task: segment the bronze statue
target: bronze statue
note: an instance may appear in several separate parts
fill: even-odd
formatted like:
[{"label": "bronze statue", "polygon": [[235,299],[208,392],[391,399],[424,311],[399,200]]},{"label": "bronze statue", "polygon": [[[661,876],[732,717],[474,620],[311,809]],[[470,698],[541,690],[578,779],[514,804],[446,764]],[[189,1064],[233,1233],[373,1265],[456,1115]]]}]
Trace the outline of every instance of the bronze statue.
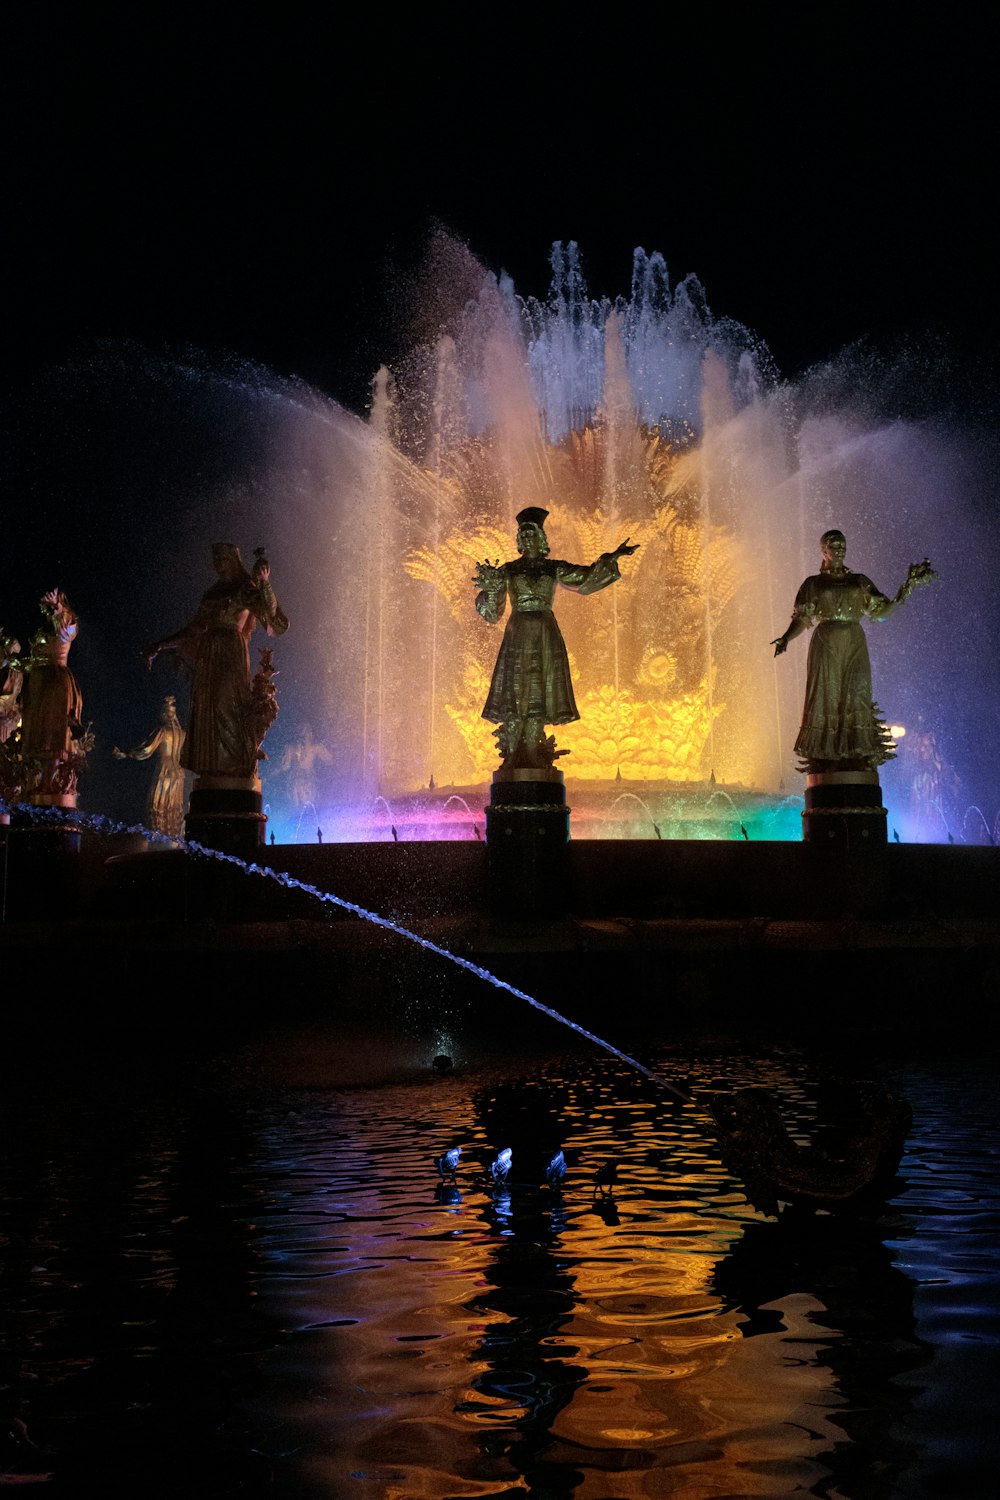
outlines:
[{"label": "bronze statue", "polygon": [[164,701],[160,727],[142,743],[124,753],[115,746],[111,754],[117,759],[147,760],[156,755],[156,773],[151,786],[147,804],[147,815],[151,829],[173,838],[179,838],[183,831],[185,804],[185,773],[179,759],[186,735],[176,712],[176,699],[169,694]]},{"label": "bronze statue", "polygon": [[555,758],[567,752],[556,750],[554,738],[544,734],[545,725],[568,723],[579,719],[564,641],[551,609],[556,584],[584,595],[595,593],[620,579],[618,558],[639,550],[627,540],[586,567],[550,558],[544,523],[549,512],[539,507],[528,507],[518,512],[517,548],[521,558],[508,563],[478,563],[474,582],[480,588],[475,601],[478,613],[491,624],[501,618],[509,595],[511,610],[481,717],[499,726],[495,733],[505,768],[551,768]]},{"label": "bronze statue", "polygon": [[910,565],[907,576],[893,600],[882,594],[867,576],[848,570],[845,565],[846,541],[842,532],[833,528],[820,538],[823,559],[820,572],[807,578],[800,587],[788,629],[772,643],[776,657],[786,650],[789,642],[805,630],[815,627],[808,651],[806,691],[802,722],[794,747],[802,762],[800,769],[814,773],[833,771],[873,771],[896,753],[873,698],[870,660],[861,618],[883,620],[920,584],[932,582],[936,576],[928,560]]},{"label": "bronze statue", "polygon": [[45,622],[32,639],[23,667],[25,679],[21,695],[21,724],[18,754],[25,771],[24,787],[30,801],[41,804],[51,803],[75,806],[78,774],[86,764],[86,752],[93,747],[93,738],[81,723],[82,699],[78,684],[68,665],[68,652],[78,632],[78,620],[62,590],[53,589],[39,600]]},{"label": "bronze statue", "polygon": [[281,635],[288,627],[288,620],[275,599],[268,560],[258,547],[251,575],[246,572],[237,547],[229,543],[216,543],[211,550],[218,581],[204,593],[195,619],[181,631],[154,644],[144,654],[149,667],[161,651],[176,650],[193,670],[189,727],[179,764],[201,776],[254,779],[262,756],[260,735],[261,715],[260,694],[255,698],[250,675],[249,641],[258,623],[271,635]]},{"label": "bronze statue", "polygon": [[17,639],[7,636],[0,626],[0,744],[5,743],[19,726],[21,713],[20,698],[23,674],[19,664],[20,644]]}]

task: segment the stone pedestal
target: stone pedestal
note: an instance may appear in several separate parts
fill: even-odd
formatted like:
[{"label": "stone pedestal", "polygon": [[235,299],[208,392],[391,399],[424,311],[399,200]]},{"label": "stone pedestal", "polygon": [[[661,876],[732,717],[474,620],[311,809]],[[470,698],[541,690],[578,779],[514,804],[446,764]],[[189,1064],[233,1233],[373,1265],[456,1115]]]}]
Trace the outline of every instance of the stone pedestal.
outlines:
[{"label": "stone pedestal", "polygon": [[[5,920],[36,920],[56,915],[71,916],[75,914],[80,896],[81,828],[71,823],[51,824],[33,823],[27,814],[16,810],[0,823],[0,911]],[[44,805],[67,805],[51,798]],[[67,806],[75,808],[75,797]]]},{"label": "stone pedestal", "polygon": [[263,802],[259,778],[242,778],[199,775],[196,780],[185,822],[185,837],[209,848],[250,860],[255,859],[265,844],[266,817],[263,812]]},{"label": "stone pedestal", "polygon": [[490,804],[486,809],[489,903],[497,913],[544,918],[563,914],[569,899],[569,809],[566,804],[564,777],[560,770],[526,769],[499,770],[493,774]]},{"label": "stone pedestal", "polygon": [[885,845],[887,841],[887,810],[882,804],[882,795],[877,771],[834,771],[807,774],[803,818],[803,841],[851,849],[867,846]]}]

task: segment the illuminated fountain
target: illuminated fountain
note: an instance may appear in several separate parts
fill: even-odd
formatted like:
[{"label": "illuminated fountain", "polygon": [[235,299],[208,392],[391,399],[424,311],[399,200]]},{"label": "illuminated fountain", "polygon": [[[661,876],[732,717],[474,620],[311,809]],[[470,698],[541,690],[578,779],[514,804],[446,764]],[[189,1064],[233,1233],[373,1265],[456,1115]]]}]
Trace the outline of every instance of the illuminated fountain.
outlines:
[{"label": "illuminated fountain", "polygon": [[[743,626],[734,599],[745,564],[743,528],[733,524],[733,472],[724,444],[698,441],[702,428],[732,424],[735,388],[752,394],[757,366],[747,331],[713,325],[692,282],[670,292],[661,258],[636,254],[632,298],[613,305],[587,299],[574,252],[555,249],[553,296],[549,303],[520,303],[508,283],[483,275],[479,295],[461,309],[452,327],[405,369],[395,395],[385,372],[376,383],[372,427],[390,434],[432,486],[422,533],[393,548],[408,582],[394,574],[389,609],[401,610],[420,651],[387,665],[380,650],[370,671],[366,719],[375,731],[362,767],[363,789],[484,785],[496,764],[495,745],[480,716],[498,643],[496,633],[473,614],[471,581],[477,558],[510,556],[514,514],[527,504],[545,505],[553,555],[587,562],[627,535],[642,548],[630,566],[630,587],[589,601],[585,611],[562,599],[559,610],[572,662],[581,720],[559,731],[567,775],[595,808],[607,801],[599,792],[623,781],[661,788],[701,787],[711,775],[748,786],[775,787],[781,776],[773,720],[760,731],[748,700],[762,693],[752,683],[741,707],[726,708],[734,683],[733,643]],[[387,605],[382,550],[398,521],[397,468],[390,457],[376,487],[380,559],[370,578],[369,616],[383,619]],[[397,720],[384,732],[398,703],[411,733]],[[774,673],[762,662],[771,693]]]},{"label": "illuminated fountain", "polygon": [[[740,325],[713,320],[693,277],[671,289],[662,257],[636,251],[630,297],[595,302],[584,288],[575,246],[553,248],[553,287],[548,301],[520,300],[509,281],[483,271],[460,245],[439,241],[435,276],[463,288],[436,341],[421,345],[396,372],[378,371],[368,423],[354,437],[364,452],[332,481],[337,552],[346,544],[368,559],[351,589],[350,616],[335,626],[338,662],[326,704],[338,770],[336,800],[343,837],[387,837],[389,823],[404,837],[474,836],[474,823],[448,799],[456,790],[477,809],[497,759],[490,728],[481,718],[499,635],[474,614],[472,580],[477,559],[511,557],[515,513],[525,505],[544,505],[553,555],[586,562],[628,535],[642,547],[630,564],[629,583],[580,604],[569,595],[559,600],[559,620],[569,648],[581,720],[559,731],[577,836],[739,837],[741,822],[755,838],[798,837],[799,787],[792,750],[802,697],[802,667],[777,673],[766,643],[784,620],[819,533],[835,515],[864,538],[865,556],[891,574],[899,565],[875,518],[906,520],[915,484],[928,484],[928,437],[905,424],[874,424],[840,410],[793,411],[792,396],[775,385],[765,349]],[[615,800],[625,783],[643,796],[632,820]],[[327,444],[313,423],[296,434],[314,455]],[[903,524],[896,545],[913,548]],[[945,460],[930,444],[931,470]]]},{"label": "illuminated fountain", "polygon": [[[133,1290],[137,1317],[112,1319],[113,1358],[122,1364],[120,1327],[134,1327],[137,1379],[165,1352],[145,1440],[123,1450],[158,1455],[177,1426],[172,1378],[194,1305],[221,1309],[211,1348],[233,1360],[245,1412],[260,1401],[244,1380],[248,1357],[284,1383],[266,1420],[279,1482],[335,1485],[350,1471],[372,1492],[543,1484],[607,1493],[608,1475],[758,1491],[902,1469],[884,1436],[907,1443],[907,1478],[917,1484],[927,1443],[950,1455],[969,1397],[909,1416],[897,1393],[931,1346],[914,1332],[915,1293],[941,1347],[976,1347],[982,1301],[962,1297],[963,1322],[938,1317],[955,1291],[909,1286],[870,1222],[799,1237],[744,1207],[689,1110],[667,1114],[647,1068],[574,1020],[576,1036],[606,1048],[626,1072],[541,1070],[498,1087],[496,1068],[395,1093],[304,1088],[291,1109],[273,1021],[314,1005],[365,1025],[358,1049],[382,1067],[407,1044],[396,986],[445,1017],[455,979],[492,985],[455,1027],[487,1026],[490,1044],[532,1050],[523,1017],[566,1018],[534,993],[656,1040],[656,1078],[678,1068],[677,1031],[775,1028],[779,1056],[695,1051],[685,1076],[701,1100],[728,1082],[780,1082],[800,1119],[804,1094],[797,1063],[785,1077],[788,1023],[817,1028],[828,1078],[831,1034],[881,1009],[909,1046],[921,1023],[952,1040],[939,995],[987,993],[965,928],[915,922],[903,891],[910,964],[893,948],[859,953],[859,923],[847,922],[830,953],[765,945],[759,891],[785,917],[771,856],[810,851],[686,846],[676,888],[701,864],[703,909],[723,920],[718,950],[663,947],[673,892],[652,913],[662,931],[645,938],[634,893],[664,879],[663,843],[639,848],[629,887],[617,877],[636,846],[580,843],[577,853],[614,854],[615,922],[592,922],[576,945],[501,935],[500,976],[449,946],[467,919],[423,935],[474,848],[287,851],[322,881],[201,851],[245,884],[231,910],[249,924],[241,951],[187,896],[163,918],[163,886],[137,890],[141,922],[76,924],[74,962],[131,994],[166,932],[161,970],[181,982],[171,1038],[267,1015],[261,1046],[281,1080],[273,1092],[212,1050],[208,1073],[161,1064],[183,1083],[179,1109],[147,1091],[148,1025],[138,1023],[136,1068],[114,1067],[98,1111],[86,1049],[53,1073],[53,1042],[75,1015],[97,1057],[91,1009],[66,1003],[50,1038],[12,1049],[57,1089],[82,1079],[81,1106],[50,1108],[30,1066],[19,1118],[41,1121],[58,1202],[27,1205],[45,1318],[26,1331],[51,1377],[26,1397],[65,1433],[67,1346],[50,1349],[52,1276],[72,1287],[76,1322],[89,1294],[106,1306],[108,1274],[91,1289],[93,1226],[62,1215],[87,1264],[50,1266],[52,1214],[81,1201],[79,1120],[98,1126],[85,1154],[107,1175],[108,1142],[129,1143],[120,1177],[142,1190],[110,1219],[159,1258]],[[474,559],[508,554],[514,510],[535,500],[550,509],[553,552],[587,559],[627,534],[642,542],[627,589],[559,605],[584,719],[564,735],[575,831],[768,838],[799,822],[791,748],[802,690],[790,661],[777,681],[770,646],[827,524],[843,523],[876,579],[892,577],[913,552],[912,519],[945,579],[962,577],[964,624],[988,566],[963,537],[956,448],[932,429],[766,386],[749,334],[711,321],[691,284],[669,293],[661,263],[639,256],[633,297],[620,307],[587,302],[569,257],[559,257],[552,302],[521,306],[510,287],[476,271],[477,292],[394,379],[380,371],[368,421],[268,373],[161,362],[115,406],[110,444],[128,451],[114,552],[90,586],[91,638],[105,641],[108,741],[127,732],[112,714],[164,689],[125,660],[178,605],[178,579],[198,579],[207,538],[269,543],[294,625],[279,648],[281,710],[263,776],[278,838],[475,836],[493,741],[479,714],[498,637],[472,610]],[[958,606],[942,590],[885,641],[883,708],[918,743],[922,801],[939,809],[954,748],[941,734],[976,677],[988,703],[987,662],[963,676],[927,643],[953,639]],[[947,1088],[933,1074],[906,1186],[886,1222],[912,1263],[938,1271],[949,1253],[925,1179],[940,1176],[940,1152],[981,1165],[947,1122],[991,1123],[996,1091],[985,1074]],[[494,1149],[541,1119],[577,1154],[564,1197],[532,1185],[507,1195],[427,1181],[430,1140]],[[309,897],[309,911],[357,916],[356,930],[293,920],[257,946],[255,887]],[[202,1404],[225,1480],[263,1468],[233,1469],[233,1432],[257,1463],[255,1430]],[[753,906],[727,906],[707,854],[741,855]],[[189,1294],[150,1336],[149,1287],[162,1288],[177,1266]],[[621,1163],[620,1205],[596,1200],[591,1167],[611,1150]],[[86,1434],[63,1440],[68,1473],[93,1449],[94,1392],[81,1391]],[[253,1316],[231,1298],[234,1266],[263,1270]],[[931,906],[963,896],[949,859],[936,863]],[[972,859],[966,886],[988,908],[996,872]],[[206,1222],[222,1248],[199,1281],[197,1243]],[[80,451],[72,461],[95,497],[108,485]],[[400,875],[387,902],[371,878],[393,863]],[[129,558],[132,604],[108,602]],[[958,1177],[942,1190],[968,1203],[981,1186]],[[862,1445],[837,1417],[865,1407]],[[282,1333],[274,1352],[262,1342],[262,1309]],[[22,1192],[23,1165],[14,1159],[7,1198]],[[218,1203],[236,1204],[236,1226],[219,1225]],[[317,1034],[310,1024],[303,1048],[319,1068]],[[796,891],[807,861],[786,861]],[[37,963],[39,933],[20,925]],[[330,1276],[333,1253],[353,1274]]]},{"label": "illuminated fountain", "polygon": [[[554,247],[548,300],[520,299],[510,281],[482,269],[465,248],[442,236],[433,247],[434,335],[373,380],[370,411],[361,419],[313,389],[243,365],[141,358],[141,378],[170,388],[175,427],[147,458],[199,449],[188,473],[162,479],[173,527],[155,559],[140,547],[143,589],[162,616],[178,609],[176,578],[191,575],[207,541],[219,535],[268,546],[296,620],[278,655],[280,711],[262,778],[279,842],[293,842],[307,803],[328,840],[478,838],[487,781],[497,762],[491,728],[480,716],[500,636],[473,609],[475,561],[511,557],[515,512],[532,503],[546,507],[552,556],[587,562],[628,535],[642,546],[629,565],[629,588],[557,601],[582,719],[559,730],[576,837],[713,837],[798,838],[801,785],[792,750],[801,709],[805,653],[776,667],[768,643],[783,626],[823,529],[840,524],[876,583],[900,573],[916,547],[931,554],[946,586],[961,574],[966,598],[990,592],[983,555],[970,549],[956,518],[978,482],[945,424],[888,416],[838,362],[791,387],[776,381],[766,350],[745,327],[712,317],[694,277],[671,287],[662,257],[636,251],[629,297],[595,300],[586,293],[575,247]],[[954,633],[943,587],[919,614],[903,616],[875,647],[881,708],[929,753],[885,792],[904,837],[946,838],[948,779],[963,747],[941,733],[974,690],[945,657],[931,663],[927,650]],[[116,443],[135,399],[137,435],[149,420],[131,368],[126,396],[114,392]]]}]

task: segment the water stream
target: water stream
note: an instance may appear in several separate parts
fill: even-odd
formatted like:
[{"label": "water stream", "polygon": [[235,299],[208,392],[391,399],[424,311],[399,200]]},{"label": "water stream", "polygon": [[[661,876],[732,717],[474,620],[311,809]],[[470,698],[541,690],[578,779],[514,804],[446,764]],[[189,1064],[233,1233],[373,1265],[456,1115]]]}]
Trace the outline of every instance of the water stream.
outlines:
[{"label": "water stream", "polygon": [[678,1099],[685,1100],[687,1095],[668,1080],[654,1073],[641,1062],[585,1028],[479,965],[420,935],[396,921],[284,872],[203,845],[193,840],[172,840],[141,825],[124,825],[99,814],[24,806],[16,810],[29,813],[36,821],[55,824],[82,822],[97,833],[141,836],[151,843],[184,850],[193,855],[233,866],[248,875],[271,880],[287,889],[304,892],[323,904],[335,906],[379,927],[388,930],[522,1001],[628,1064]]}]

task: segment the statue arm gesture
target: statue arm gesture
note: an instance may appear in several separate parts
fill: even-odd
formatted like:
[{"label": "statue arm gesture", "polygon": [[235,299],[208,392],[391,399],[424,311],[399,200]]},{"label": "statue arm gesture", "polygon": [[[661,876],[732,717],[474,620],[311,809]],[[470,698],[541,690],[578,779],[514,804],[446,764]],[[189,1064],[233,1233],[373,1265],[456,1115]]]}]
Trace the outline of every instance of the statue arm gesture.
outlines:
[{"label": "statue arm gesture", "polygon": [[503,568],[499,561],[492,563],[486,561],[476,563],[476,572],[472,580],[479,589],[475,604],[478,613],[490,623],[496,623],[502,614],[506,603],[507,583]]},{"label": "statue arm gesture", "polygon": [[144,649],[142,655],[148,669],[151,669],[156,658],[164,651],[178,651],[183,654],[190,641],[194,629],[193,625],[184,628],[174,635],[163,638]]},{"label": "statue arm gesture", "polygon": [[499,560],[491,564],[488,560],[483,562],[476,562],[476,571],[472,580],[477,587],[484,590],[497,591],[505,589],[505,579],[502,567]]},{"label": "statue arm gesture", "polygon": [[910,564],[906,578],[893,598],[888,599],[871,586],[871,600],[867,611],[870,617],[880,621],[884,620],[902,603],[911,595],[917,586],[934,582],[938,576],[926,557],[922,562]]},{"label": "statue arm gesture", "polygon": [[901,603],[909,596],[918,585],[931,583],[936,580],[938,576],[927,558],[921,562],[909,564],[907,576],[897,593],[894,603]]},{"label": "statue arm gesture", "polygon": [[774,647],[774,656],[776,657],[784,653],[787,649],[789,642],[805,631],[808,627],[808,622],[802,615],[794,614],[786,630],[781,636],[770,642]]}]

